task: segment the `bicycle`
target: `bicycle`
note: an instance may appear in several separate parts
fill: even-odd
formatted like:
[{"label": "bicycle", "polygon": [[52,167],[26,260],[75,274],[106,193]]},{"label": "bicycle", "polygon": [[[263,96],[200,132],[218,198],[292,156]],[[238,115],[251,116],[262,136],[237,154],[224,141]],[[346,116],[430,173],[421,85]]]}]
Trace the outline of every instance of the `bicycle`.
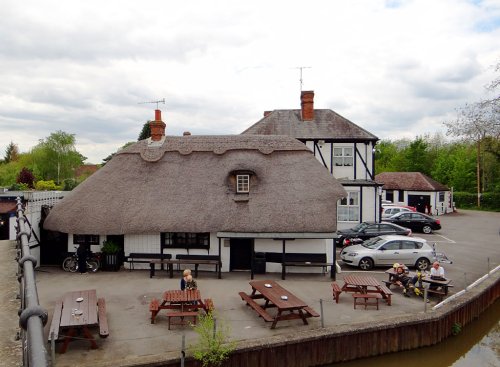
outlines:
[{"label": "bicycle", "polygon": [[[70,256],[66,257],[63,261],[62,266],[63,270],[70,272],[75,272],[79,270],[78,263],[78,256],[76,251]],[[86,262],[87,267],[87,271],[92,272],[96,272],[100,267],[100,263],[99,254],[91,253],[89,257]]]}]

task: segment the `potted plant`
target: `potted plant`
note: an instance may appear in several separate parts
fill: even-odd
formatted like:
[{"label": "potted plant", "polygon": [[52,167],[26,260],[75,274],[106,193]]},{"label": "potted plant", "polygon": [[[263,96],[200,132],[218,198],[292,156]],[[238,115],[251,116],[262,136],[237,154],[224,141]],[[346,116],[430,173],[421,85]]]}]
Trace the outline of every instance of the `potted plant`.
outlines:
[{"label": "potted plant", "polygon": [[103,261],[104,265],[104,269],[110,271],[118,271],[120,267],[119,260],[119,253],[121,249],[119,245],[112,241],[105,240],[101,249],[101,251],[104,256]]}]

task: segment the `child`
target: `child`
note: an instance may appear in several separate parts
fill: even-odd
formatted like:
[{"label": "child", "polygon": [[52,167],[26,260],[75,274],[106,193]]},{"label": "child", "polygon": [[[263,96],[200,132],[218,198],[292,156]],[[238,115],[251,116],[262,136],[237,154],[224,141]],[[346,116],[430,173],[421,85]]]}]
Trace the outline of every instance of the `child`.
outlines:
[{"label": "child", "polygon": [[193,278],[191,274],[189,274],[186,278],[186,290],[196,290],[197,288],[197,284],[195,280]]},{"label": "child", "polygon": [[189,269],[185,269],[183,272],[183,278],[181,279],[180,286],[181,290],[185,290],[186,289],[187,277],[190,276],[191,276],[191,270]]}]

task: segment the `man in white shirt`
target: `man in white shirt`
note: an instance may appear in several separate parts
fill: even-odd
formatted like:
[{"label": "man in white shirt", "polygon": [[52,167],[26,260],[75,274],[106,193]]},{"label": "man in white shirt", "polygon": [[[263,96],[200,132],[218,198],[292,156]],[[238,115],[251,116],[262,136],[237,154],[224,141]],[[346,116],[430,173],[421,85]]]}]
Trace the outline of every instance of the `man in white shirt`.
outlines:
[{"label": "man in white shirt", "polygon": [[444,268],[440,266],[439,262],[434,262],[431,269],[431,277],[436,277],[445,278],[445,275]]}]

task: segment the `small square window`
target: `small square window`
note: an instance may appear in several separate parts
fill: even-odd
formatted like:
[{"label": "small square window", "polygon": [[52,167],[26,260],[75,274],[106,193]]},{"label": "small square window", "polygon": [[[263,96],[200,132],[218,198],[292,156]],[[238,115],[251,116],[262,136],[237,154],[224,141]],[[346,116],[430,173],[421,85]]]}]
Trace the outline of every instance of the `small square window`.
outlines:
[{"label": "small square window", "polygon": [[249,180],[250,176],[248,175],[237,175],[237,185],[236,189],[237,193],[248,193],[249,191]]}]

